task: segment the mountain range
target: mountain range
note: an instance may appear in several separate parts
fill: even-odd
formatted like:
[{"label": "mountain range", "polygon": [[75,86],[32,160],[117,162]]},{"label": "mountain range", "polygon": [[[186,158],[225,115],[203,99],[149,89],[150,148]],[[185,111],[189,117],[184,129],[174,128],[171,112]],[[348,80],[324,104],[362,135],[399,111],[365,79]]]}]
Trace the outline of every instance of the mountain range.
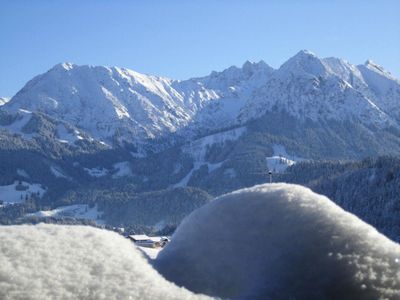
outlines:
[{"label": "mountain range", "polygon": [[400,96],[400,82],[381,67],[369,60],[363,65],[353,65],[341,59],[333,58],[320,59],[310,51],[301,51],[275,70],[262,61],[255,63],[247,62],[240,68],[233,66],[221,72],[213,72],[208,76],[181,81],[162,77],[141,74],[126,68],[93,66],[79,66],[69,63],[58,64],[47,72],[37,76],[27,83],[10,101],[3,106],[4,110],[15,113],[22,110],[44,113],[57,120],[61,120],[85,132],[93,138],[112,146],[128,143],[138,146],[140,154],[146,150],[146,145],[150,142],[167,138],[185,140],[214,131],[219,131],[234,126],[241,126],[268,113],[277,111],[289,115],[304,124],[308,121],[322,123],[331,121],[340,122],[354,122],[370,130],[392,129],[398,131],[400,124],[400,109],[398,103]]},{"label": "mountain range", "polygon": [[[356,160],[385,155],[398,155],[400,151],[400,81],[379,65],[369,60],[364,65],[355,65],[339,58],[320,58],[310,51],[302,50],[275,70],[263,61],[255,63],[247,61],[240,67],[233,67],[202,77],[180,80],[144,74],[120,67],[80,66],[70,63],[60,63],[45,73],[32,78],[12,99],[0,100],[0,188],[5,190],[18,185],[16,182],[28,182],[32,188],[42,185],[42,194],[34,199],[36,209],[51,209],[63,205],[89,203],[108,209],[108,219],[117,222],[117,213],[128,207],[150,211],[140,202],[129,204],[134,199],[147,199],[156,195],[171,209],[183,207],[171,190],[177,190],[193,201],[192,210],[213,196],[268,180],[267,175],[270,170],[275,178],[289,173],[299,161],[304,170],[311,170],[306,164],[316,160]],[[9,194],[0,192],[0,199],[6,202]]]}]

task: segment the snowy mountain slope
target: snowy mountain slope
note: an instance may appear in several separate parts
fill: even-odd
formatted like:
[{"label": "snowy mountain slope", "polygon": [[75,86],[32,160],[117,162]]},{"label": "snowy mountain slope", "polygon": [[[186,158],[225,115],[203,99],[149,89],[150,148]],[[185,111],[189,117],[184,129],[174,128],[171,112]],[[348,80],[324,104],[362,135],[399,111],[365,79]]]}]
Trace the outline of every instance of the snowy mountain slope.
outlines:
[{"label": "snowy mountain slope", "polygon": [[16,113],[12,115],[2,114],[0,118],[1,122],[0,123],[0,128],[5,129],[6,129],[12,133],[21,135],[22,136],[27,139],[31,139],[32,138],[34,134],[30,133],[28,133],[25,129],[26,127],[32,119],[32,112],[26,110],[20,109]]},{"label": "snowy mountain slope", "polygon": [[215,100],[225,98],[218,106],[207,112],[207,116],[200,115],[196,118],[203,121],[203,127],[215,127],[205,122],[212,119],[220,121],[212,123],[223,127],[222,121],[232,121],[243,104],[242,94],[249,94],[250,84],[242,89],[241,85],[244,81],[256,86],[255,82],[268,75],[271,68],[262,63],[254,64],[248,62],[241,68],[233,67],[221,73],[214,73],[208,77],[193,79],[186,81],[177,81],[165,78],[141,74],[127,69],[112,67],[77,66],[73,64],[65,63],[57,65],[47,72],[34,78],[19,92],[12,99],[5,109],[14,111],[23,108],[32,111],[41,111],[56,118],[70,123],[90,133],[93,137],[106,141],[112,141],[115,137],[120,140],[131,141],[159,137],[164,134],[174,132],[188,124],[200,110]]},{"label": "snowy mountain slope", "polygon": [[238,140],[240,136],[246,132],[246,127],[240,127],[238,128],[206,136],[195,140],[188,143],[182,147],[182,151],[187,154],[193,157],[195,162],[200,163],[207,163],[207,151],[211,149],[211,147],[216,146],[220,146],[224,145],[228,141],[233,141]]},{"label": "snowy mountain slope", "polygon": [[[59,152],[59,148],[68,149],[72,151],[88,151],[90,152],[110,148],[108,145],[92,138],[92,137],[82,130],[77,128],[69,123],[61,120],[57,120],[47,115],[40,112],[34,112],[23,109],[19,109],[14,112],[10,111],[0,110],[0,136],[3,141],[9,140],[7,143],[1,143],[0,148],[3,149],[3,146],[18,148],[23,144],[26,144],[26,148],[32,149],[45,148],[48,154],[55,152]],[[18,138],[20,141],[10,141],[11,135],[14,139]]]},{"label": "snowy mountain slope", "polygon": [[[272,74],[266,84],[259,89],[241,111],[239,118],[242,122],[262,116],[266,111],[285,111],[301,120],[309,119],[314,121],[325,120],[334,120],[343,121],[348,120],[360,122],[366,125],[371,125],[385,128],[390,126],[399,127],[399,121],[398,114],[392,112],[393,104],[400,102],[400,83],[392,77],[385,71],[377,70],[367,66],[354,66],[343,60],[332,58],[321,59],[309,51],[301,51],[283,64],[277,71]],[[392,96],[389,100],[385,100],[375,91],[374,84]],[[373,74],[366,81],[364,68]],[[385,83],[390,82],[390,87],[386,87],[381,81]]]},{"label": "snowy mountain slope", "polygon": [[[217,169],[221,167],[224,161],[218,160],[216,161],[212,159],[210,161],[210,152],[214,146],[220,148],[224,146],[229,142],[234,142],[238,140],[246,131],[246,127],[240,127],[233,129],[213,134],[191,141],[181,147],[182,153],[190,157],[193,162],[193,166],[187,174],[178,182],[171,186],[175,188],[187,186],[193,174],[197,171],[203,166],[207,166],[207,173],[210,173]],[[174,169],[173,175],[177,174],[180,170],[177,168],[181,168],[181,164],[177,164]]]},{"label": "snowy mountain slope", "polygon": [[[134,145],[133,155],[142,157],[146,155],[146,147],[152,139],[152,151],[159,151],[164,148],[159,145],[160,140],[172,144],[178,141],[183,142],[218,131],[246,124],[269,113],[282,112],[298,120],[300,125],[309,120],[330,129],[328,122],[333,121],[361,127],[374,134],[383,129],[400,130],[400,82],[381,67],[368,60],[366,64],[357,66],[338,58],[320,58],[311,52],[303,50],[283,64],[278,70],[274,70],[262,61],[256,63],[246,62],[241,68],[233,66],[221,72],[213,72],[207,76],[180,81],[144,74],[118,67],[82,66],[66,63],[57,65],[47,72],[34,78],[6,104],[1,107],[5,110],[14,112],[22,109],[34,112],[39,110],[55,119],[61,120],[96,139],[110,145],[122,145],[126,143]],[[73,136],[63,140],[73,140]]]},{"label": "snowy mountain slope", "polygon": [[181,83],[185,85],[189,82],[196,81],[214,91],[219,95],[218,101],[214,101],[203,107],[194,117],[192,127],[204,132],[202,129],[206,129],[225,128],[237,124],[237,117],[244,106],[256,90],[262,87],[274,71],[272,68],[263,61],[257,63],[253,63],[246,61],[241,68],[233,66],[221,72],[213,72],[208,76],[188,80]]},{"label": "snowy mountain slope", "polygon": [[96,138],[108,141],[118,134],[129,137],[142,137],[153,136],[154,132],[166,130],[174,131],[179,123],[190,117],[178,106],[179,99],[173,96],[173,91],[169,90],[169,79],[143,75],[126,69],[88,66],[79,66],[64,63],[57,65],[47,72],[34,78],[12,99],[7,108],[12,109],[24,107],[34,111],[38,110],[75,125],[89,132]]},{"label": "snowy mountain slope", "polygon": [[366,84],[369,88],[372,94],[372,98],[375,104],[379,106],[384,111],[395,116],[399,121],[400,117],[400,81],[392,76],[389,72],[385,70],[380,66],[369,60],[363,65],[359,65],[358,68],[360,71]]}]

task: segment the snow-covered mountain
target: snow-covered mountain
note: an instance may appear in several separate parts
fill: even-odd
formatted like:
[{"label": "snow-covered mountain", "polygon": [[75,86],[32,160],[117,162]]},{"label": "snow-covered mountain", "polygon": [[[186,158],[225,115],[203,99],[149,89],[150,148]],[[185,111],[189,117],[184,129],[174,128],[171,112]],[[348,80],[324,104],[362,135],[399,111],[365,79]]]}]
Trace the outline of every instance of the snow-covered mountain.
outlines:
[{"label": "snow-covered mountain", "polygon": [[[141,74],[124,68],[110,67],[79,66],[67,63],[57,65],[47,72],[36,77],[27,83],[25,87],[14,96],[6,108],[10,110],[25,109],[31,111],[40,111],[70,123],[86,131],[92,136],[102,140],[109,141],[115,138],[131,142],[148,138],[158,138],[167,133],[172,133],[188,125],[191,121],[196,120],[202,127],[213,128],[224,126],[233,120],[244,103],[244,99],[255,87],[260,85],[273,70],[263,62],[257,63],[246,62],[242,68],[232,67],[220,73],[214,72],[209,76],[182,81],[173,80],[166,78]],[[207,113],[200,113],[207,106]]]},{"label": "snow-covered mountain", "polygon": [[33,111],[39,110],[54,117],[71,123],[87,131],[94,137],[107,140],[111,139],[117,134],[123,137],[132,138],[154,137],[156,133],[167,131],[174,131],[191,116],[183,109],[182,100],[171,87],[171,80],[165,78],[143,75],[126,69],[116,68],[85,66],[77,66],[66,62],[55,66],[47,72],[34,78],[19,92],[13,98],[7,106],[10,110],[23,108]]},{"label": "snow-covered mountain", "polygon": [[381,67],[370,61],[358,66],[337,58],[328,58],[320,59],[310,51],[301,51],[275,70],[262,61],[255,63],[247,62],[240,68],[233,66],[221,72],[213,72],[208,76],[181,81],[162,77],[141,74],[137,72],[119,67],[79,66],[67,62],[57,65],[47,72],[29,81],[2,109],[14,111],[22,109],[32,111],[40,111],[86,132],[92,137],[111,144],[125,142],[142,145],[148,139],[160,139],[174,134],[179,137],[193,137],[197,135],[204,135],[211,131],[218,131],[235,126],[241,126],[268,113],[283,112],[301,122],[309,120],[317,123],[332,120],[340,122],[349,122],[376,129],[389,128],[400,128],[400,82]]},{"label": "snow-covered mountain", "polygon": [[244,122],[262,115],[266,112],[275,110],[284,111],[301,120],[309,119],[313,121],[324,120],[336,120],[340,121],[351,120],[367,125],[376,125],[380,127],[399,126],[400,114],[400,82],[389,73],[370,61],[363,65],[355,66],[341,59],[333,58],[320,59],[310,51],[301,51],[290,59],[271,75],[267,82],[260,88],[246,104],[238,118]]}]

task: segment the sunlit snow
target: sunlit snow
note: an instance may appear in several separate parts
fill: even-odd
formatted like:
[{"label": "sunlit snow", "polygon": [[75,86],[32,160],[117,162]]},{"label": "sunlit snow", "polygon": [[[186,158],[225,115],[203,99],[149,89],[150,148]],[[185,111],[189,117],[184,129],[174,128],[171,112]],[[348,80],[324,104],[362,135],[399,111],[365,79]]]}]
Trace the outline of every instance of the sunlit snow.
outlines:
[{"label": "sunlit snow", "polygon": [[92,220],[99,224],[105,224],[105,222],[102,218],[102,212],[98,210],[97,206],[90,207],[89,205],[85,204],[75,204],[73,205],[58,207],[52,210],[40,211],[26,215],[29,216],[35,216],[40,218],[49,217],[57,218],[66,217],[77,219],[83,219]]},{"label": "sunlit snow", "polygon": [[184,220],[172,237],[171,241],[157,257],[155,265],[159,272],[168,279],[193,291],[226,298],[241,299],[396,299],[400,297],[400,245],[393,242],[353,215],[343,210],[327,198],[319,195],[304,187],[286,184],[265,184],[237,191],[220,197],[195,211]]},{"label": "sunlit snow", "polygon": [[274,173],[281,173],[285,171],[288,167],[293,165],[298,161],[304,160],[295,156],[288,155],[284,146],[275,144],[274,146],[273,144],[273,150],[274,154],[270,157],[266,157],[266,162],[268,170]]},{"label": "sunlit snow", "polygon": [[152,268],[139,250],[127,239],[115,233],[90,227],[76,226],[62,226],[41,224],[34,226],[0,226],[0,299],[32,299],[36,300],[49,299],[120,299],[143,300],[166,299],[209,299],[204,296],[198,296],[165,280]]}]

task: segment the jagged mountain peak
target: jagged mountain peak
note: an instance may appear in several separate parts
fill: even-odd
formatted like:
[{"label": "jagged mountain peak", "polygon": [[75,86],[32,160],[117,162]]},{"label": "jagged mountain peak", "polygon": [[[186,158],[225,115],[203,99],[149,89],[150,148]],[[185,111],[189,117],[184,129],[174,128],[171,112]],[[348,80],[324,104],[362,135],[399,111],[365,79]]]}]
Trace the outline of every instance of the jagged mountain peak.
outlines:
[{"label": "jagged mountain peak", "polygon": [[363,66],[365,70],[342,59],[336,58],[320,58],[312,52],[303,49],[283,64],[255,94],[246,104],[239,117],[242,122],[262,116],[266,112],[273,110],[284,111],[299,119],[305,120],[307,119],[319,122],[321,120],[338,120],[343,121],[356,119],[365,124],[369,123],[379,127],[394,126],[399,128],[400,111],[394,104],[400,102],[400,94],[397,88],[392,85],[396,82],[387,77],[383,80],[368,68]]},{"label": "jagged mountain peak", "polygon": [[367,67],[376,69],[382,72],[383,71],[384,71],[383,67],[382,67],[376,63],[371,59],[367,59],[365,63],[363,64]]},{"label": "jagged mountain peak", "polygon": [[10,99],[11,98],[5,97],[0,97],[0,106],[6,104]]},{"label": "jagged mountain peak", "polygon": [[205,77],[218,77],[222,75],[224,76],[231,75],[238,77],[243,76],[243,74],[247,75],[248,77],[254,74],[254,73],[263,71],[264,72],[272,72],[274,69],[265,62],[266,61],[261,60],[257,62],[252,62],[248,60],[246,61],[245,61],[241,67],[236,67],[238,66],[233,65],[227,68],[222,71],[212,71],[210,75]]},{"label": "jagged mountain peak", "polygon": [[381,76],[388,78],[388,79],[397,81],[399,83],[400,81],[396,78],[388,71],[381,66],[370,59],[369,59],[362,65],[360,65],[358,66],[360,70],[364,70],[364,71],[368,70],[375,73],[380,75]]},{"label": "jagged mountain peak", "polygon": [[77,67],[77,65],[69,62],[62,62],[57,64],[50,69],[55,71],[60,70],[64,70],[68,71],[74,68],[75,67]]},{"label": "jagged mountain peak", "polygon": [[281,66],[278,70],[278,74],[283,77],[290,76],[302,76],[300,77],[309,76],[320,76],[327,75],[328,71],[322,60],[318,56],[312,52],[307,50],[301,50],[287,61],[283,64]]},{"label": "jagged mountain peak", "polygon": [[251,62],[247,60],[242,66],[242,71],[249,77],[255,74],[255,73],[262,72],[271,73],[273,70],[275,70],[262,60],[261,60],[258,62]]},{"label": "jagged mountain peak", "polygon": [[311,56],[317,57],[317,56],[314,52],[307,49],[303,49],[299,51],[296,55],[300,55]]},{"label": "jagged mountain peak", "polygon": [[246,85],[249,81],[253,85],[261,82],[265,82],[270,75],[274,72],[274,69],[262,60],[258,62],[253,62],[247,61],[240,67],[235,66],[231,66],[219,72],[213,70],[210,75],[205,77],[189,79],[193,81],[198,81],[210,88],[218,90],[224,89],[231,88],[235,87],[240,89],[242,84]]},{"label": "jagged mountain peak", "polygon": [[242,70],[251,69],[258,69],[258,70],[262,69],[273,70],[273,68],[267,64],[264,60],[261,60],[257,62],[254,62],[247,60],[243,63],[242,68]]}]

